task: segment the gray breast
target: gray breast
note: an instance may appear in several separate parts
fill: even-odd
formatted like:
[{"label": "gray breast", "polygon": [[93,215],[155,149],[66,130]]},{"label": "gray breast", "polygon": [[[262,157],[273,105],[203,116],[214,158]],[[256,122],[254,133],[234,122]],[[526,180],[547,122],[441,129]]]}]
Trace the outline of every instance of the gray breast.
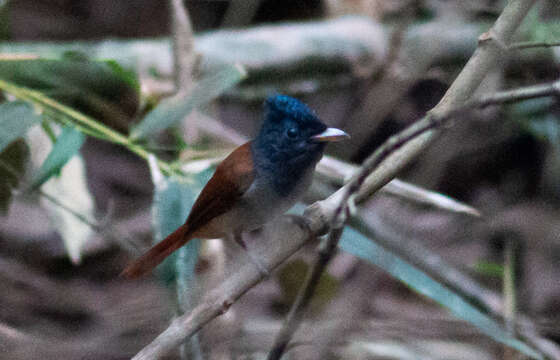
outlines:
[{"label": "gray breast", "polygon": [[267,220],[269,221],[283,214],[298,202],[308,189],[313,179],[314,166],[307,166],[299,175],[296,180],[292,182],[290,191],[284,194],[277,192],[272,180],[266,177],[258,177],[244,195],[242,205],[254,216],[250,222],[249,227],[255,229],[263,225]]}]

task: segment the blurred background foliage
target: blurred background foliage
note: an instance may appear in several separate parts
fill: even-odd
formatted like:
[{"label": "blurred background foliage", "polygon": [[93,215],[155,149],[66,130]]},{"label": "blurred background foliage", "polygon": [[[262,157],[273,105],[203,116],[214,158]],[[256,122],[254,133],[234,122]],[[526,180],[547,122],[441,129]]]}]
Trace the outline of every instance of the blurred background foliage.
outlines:
[{"label": "blurred background foliage", "polygon": [[[258,129],[263,97],[275,92],[289,93],[306,101],[328,124],[346,129],[352,136],[352,143],[329,148],[330,154],[357,165],[386,139],[424,115],[441,97],[474,50],[478,35],[487,29],[505,5],[503,0],[465,1],[419,0],[185,1],[195,34],[196,61],[193,91],[185,94],[175,90],[169,3],[150,0],[128,1],[19,0],[0,3],[0,91],[0,278],[6,287],[0,296],[0,351],[11,359],[118,359],[130,357],[162,331],[171,317],[188,311],[204,292],[219,283],[243,254],[213,242],[192,242],[160,267],[159,277],[129,283],[116,277],[127,261],[182,223],[217,159]],[[495,315],[504,298],[517,300],[505,312],[530,319],[538,334],[559,342],[560,254],[560,137],[558,96],[470,112],[399,175],[402,179],[470,204],[483,214],[475,217],[422,205],[396,196],[378,194],[365,202],[359,213],[363,221],[346,230],[339,253],[322,279],[309,316],[289,353],[294,358],[488,359],[516,357],[504,350],[503,343],[531,355],[533,350]],[[168,358],[258,358],[266,353],[303,277],[318,244],[310,244],[267,280],[249,292],[228,313],[202,330],[199,337]],[[512,50],[505,54],[501,66],[487,76],[475,97],[503,89],[558,80],[560,48],[554,46]],[[556,0],[541,0],[525,20],[516,37],[516,42],[559,42],[560,38],[560,8]],[[306,201],[326,196],[336,188],[334,180],[319,178]],[[514,252],[515,263],[506,262],[509,251]]]}]

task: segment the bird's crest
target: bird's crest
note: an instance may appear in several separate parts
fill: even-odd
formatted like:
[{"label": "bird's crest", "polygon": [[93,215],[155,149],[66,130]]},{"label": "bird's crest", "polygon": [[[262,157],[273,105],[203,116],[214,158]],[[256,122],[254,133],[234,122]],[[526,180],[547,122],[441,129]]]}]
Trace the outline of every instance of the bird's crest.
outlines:
[{"label": "bird's crest", "polygon": [[300,101],[290,96],[278,94],[269,97],[265,102],[266,117],[276,119],[280,119],[287,116],[291,117],[299,121],[318,121],[316,114],[306,105]]}]

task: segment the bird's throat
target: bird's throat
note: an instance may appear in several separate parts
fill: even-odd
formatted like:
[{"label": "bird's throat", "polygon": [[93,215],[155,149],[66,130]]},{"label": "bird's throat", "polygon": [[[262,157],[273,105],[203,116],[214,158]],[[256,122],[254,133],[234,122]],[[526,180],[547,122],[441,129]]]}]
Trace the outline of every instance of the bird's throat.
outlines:
[{"label": "bird's throat", "polygon": [[304,192],[309,185],[314,168],[320,159],[323,153],[323,147],[319,147],[310,151],[298,154],[281,152],[274,149],[267,148],[262,152],[262,147],[254,146],[252,149],[255,162],[255,169],[259,175],[267,179],[276,193],[281,196],[292,196],[296,193]]}]

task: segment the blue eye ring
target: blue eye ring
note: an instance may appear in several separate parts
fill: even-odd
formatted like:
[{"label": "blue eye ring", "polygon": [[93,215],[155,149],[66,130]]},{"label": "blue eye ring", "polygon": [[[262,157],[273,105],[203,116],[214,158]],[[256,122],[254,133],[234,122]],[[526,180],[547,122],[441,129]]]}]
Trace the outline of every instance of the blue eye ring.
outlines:
[{"label": "blue eye ring", "polygon": [[287,137],[293,139],[298,135],[298,130],[295,128],[289,128],[286,132]]}]

